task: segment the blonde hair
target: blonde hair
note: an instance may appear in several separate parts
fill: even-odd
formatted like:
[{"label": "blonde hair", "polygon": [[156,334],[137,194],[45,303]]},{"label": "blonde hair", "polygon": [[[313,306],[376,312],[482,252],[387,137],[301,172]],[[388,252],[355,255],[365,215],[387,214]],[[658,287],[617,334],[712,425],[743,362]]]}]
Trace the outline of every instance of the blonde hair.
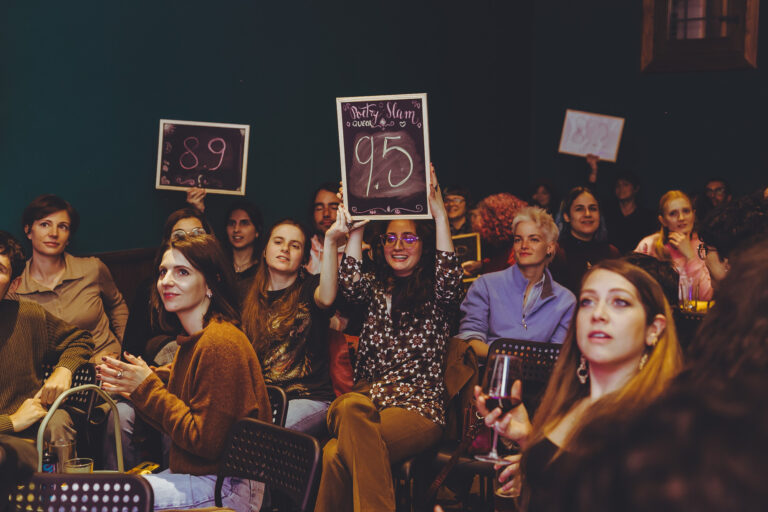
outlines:
[{"label": "blonde hair", "polygon": [[513,237],[516,230],[517,225],[523,222],[532,222],[541,230],[548,244],[557,241],[559,234],[559,230],[552,217],[546,210],[536,206],[528,206],[520,210],[516,215],[512,223],[512,229]]},{"label": "blonde hair", "polygon": [[[658,282],[643,270],[623,260],[604,260],[591,268],[583,278],[582,285],[591,273],[600,269],[616,273],[627,279],[635,287],[646,314],[646,324],[650,325],[658,313],[666,317],[666,327],[653,347],[646,347],[647,363],[622,388],[601,398],[588,408],[567,437],[561,449],[572,451],[570,444],[587,423],[609,416],[616,416],[628,411],[636,411],[654,401],[666,388],[682,367],[682,357],[671,309]],[[580,364],[581,354],[576,341],[576,320],[580,306],[577,300],[577,307],[558,359],[533,423],[533,434],[527,446],[532,446],[547,436],[565,417],[578,402],[589,395],[589,386],[578,381],[577,370]]]},{"label": "blonde hair", "polygon": [[[665,246],[668,237],[667,228],[662,224],[657,239],[652,249],[652,253],[657,259],[664,260],[670,260],[670,256],[669,252]],[[667,204],[673,200],[678,199],[686,199],[693,209],[693,204],[689,196],[680,190],[671,190],[667,192],[660,198],[658,212],[659,217],[664,217]]]}]

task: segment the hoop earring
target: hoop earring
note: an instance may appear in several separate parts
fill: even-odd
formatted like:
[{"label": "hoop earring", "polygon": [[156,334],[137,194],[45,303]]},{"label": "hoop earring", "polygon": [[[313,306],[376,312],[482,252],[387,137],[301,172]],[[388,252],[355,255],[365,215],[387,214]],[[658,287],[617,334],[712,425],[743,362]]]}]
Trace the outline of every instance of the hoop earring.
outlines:
[{"label": "hoop earring", "polygon": [[586,358],[581,354],[580,360],[580,364],[576,372],[578,378],[581,384],[586,384],[589,376],[588,368],[588,364]]}]

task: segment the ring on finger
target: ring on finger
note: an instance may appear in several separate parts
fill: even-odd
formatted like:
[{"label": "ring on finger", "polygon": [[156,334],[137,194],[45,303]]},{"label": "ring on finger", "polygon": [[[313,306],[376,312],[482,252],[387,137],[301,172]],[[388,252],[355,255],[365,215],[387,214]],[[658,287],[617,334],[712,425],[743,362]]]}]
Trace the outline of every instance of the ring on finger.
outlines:
[{"label": "ring on finger", "polygon": [[118,379],[122,379],[123,375],[123,371],[121,370],[119,370],[116,375],[117,380]]}]

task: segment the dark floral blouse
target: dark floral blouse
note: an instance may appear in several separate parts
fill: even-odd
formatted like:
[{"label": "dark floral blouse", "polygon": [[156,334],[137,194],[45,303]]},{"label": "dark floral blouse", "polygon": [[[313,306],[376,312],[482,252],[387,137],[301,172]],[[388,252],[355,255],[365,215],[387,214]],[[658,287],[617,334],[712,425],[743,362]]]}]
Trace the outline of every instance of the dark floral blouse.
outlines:
[{"label": "dark floral blouse", "polygon": [[[384,286],[371,274],[362,274],[360,261],[345,255],[339,269],[340,288],[347,301],[368,304],[367,315],[361,332],[354,376],[356,382],[365,381],[371,384],[370,397],[379,410],[389,407],[399,407],[414,411],[444,427],[444,384],[443,371],[446,339],[449,335],[450,321],[461,298],[461,282],[462,270],[454,253],[437,251],[434,295],[421,310],[427,315],[415,316],[412,311],[403,311],[395,329],[388,303],[392,301]],[[361,277],[355,282],[356,275]]]}]

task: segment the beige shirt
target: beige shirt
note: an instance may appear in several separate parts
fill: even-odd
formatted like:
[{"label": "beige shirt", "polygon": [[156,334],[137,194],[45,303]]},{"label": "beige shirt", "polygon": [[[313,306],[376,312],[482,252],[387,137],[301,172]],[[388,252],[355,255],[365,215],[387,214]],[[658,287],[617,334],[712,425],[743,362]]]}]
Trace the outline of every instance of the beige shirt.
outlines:
[{"label": "beige shirt", "polygon": [[91,361],[101,362],[101,355],[111,352],[120,353],[122,340],[128,316],[128,308],[107,267],[102,261],[94,257],[75,257],[65,252],[65,270],[60,280],[53,289],[49,289],[32,278],[30,271],[31,259],[27,263],[16,292],[17,298],[35,301],[52,314],[82,329],[90,331],[94,339],[95,347]]}]

